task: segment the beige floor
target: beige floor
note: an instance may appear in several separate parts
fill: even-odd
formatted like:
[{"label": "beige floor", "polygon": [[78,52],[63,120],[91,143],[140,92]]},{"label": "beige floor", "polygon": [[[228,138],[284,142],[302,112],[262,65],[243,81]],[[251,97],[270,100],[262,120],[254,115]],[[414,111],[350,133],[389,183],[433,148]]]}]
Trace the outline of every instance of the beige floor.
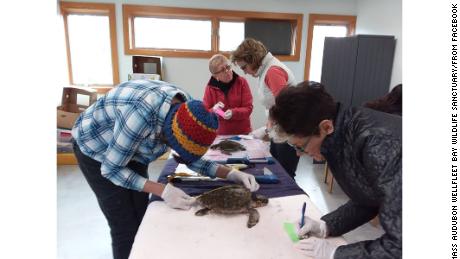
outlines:
[{"label": "beige floor", "polygon": [[[111,258],[111,251],[109,229],[104,217],[98,207],[97,202],[93,194],[77,166],[59,166],[57,169],[57,205],[58,217],[57,254],[59,259],[107,259]],[[306,158],[301,158],[297,171],[296,181],[310,196],[312,200],[323,213],[327,213],[335,209],[339,206],[345,203],[348,199],[338,185],[334,185],[333,194],[327,193],[327,187],[323,182],[323,165],[316,165],[312,164],[310,159]],[[373,226],[368,223],[346,234],[345,237],[348,242],[354,242],[364,240],[377,238],[383,234],[382,230]],[[164,160],[152,163],[149,167],[149,175],[151,179],[156,179],[160,170],[164,165]]]}]

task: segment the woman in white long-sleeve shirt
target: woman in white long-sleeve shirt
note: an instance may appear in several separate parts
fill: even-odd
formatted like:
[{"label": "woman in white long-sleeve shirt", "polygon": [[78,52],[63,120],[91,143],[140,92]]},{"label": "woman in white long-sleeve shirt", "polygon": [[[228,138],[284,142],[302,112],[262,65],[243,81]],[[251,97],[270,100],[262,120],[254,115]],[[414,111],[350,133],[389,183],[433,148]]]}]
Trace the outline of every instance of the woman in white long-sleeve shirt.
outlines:
[{"label": "woman in white long-sleeve shirt", "polygon": [[[265,109],[268,118],[268,111],[275,103],[275,98],[281,90],[286,87],[295,86],[295,77],[288,67],[282,63],[267,50],[263,43],[251,38],[247,38],[238,46],[236,50],[232,52],[231,61],[239,66],[245,73],[258,78],[258,95],[261,102]],[[291,177],[294,178],[299,158],[294,149],[283,141],[272,138],[270,146],[271,155],[276,158]],[[267,128],[271,129],[271,124],[267,118]]]}]

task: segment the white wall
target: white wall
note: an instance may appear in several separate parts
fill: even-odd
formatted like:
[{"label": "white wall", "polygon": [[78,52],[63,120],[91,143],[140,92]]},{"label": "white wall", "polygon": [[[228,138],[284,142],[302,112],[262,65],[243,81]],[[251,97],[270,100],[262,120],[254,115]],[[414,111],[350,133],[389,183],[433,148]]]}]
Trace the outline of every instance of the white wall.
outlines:
[{"label": "white wall", "polygon": [[396,37],[396,45],[390,89],[396,85],[402,82],[402,0],[357,0],[357,19],[356,34],[369,34],[392,35]]},{"label": "white wall", "polygon": [[[216,9],[271,12],[303,13],[302,44],[299,62],[284,62],[293,72],[298,82],[303,81],[306,50],[306,34],[308,17],[308,13],[340,14],[349,15],[356,15],[356,0],[242,0],[174,0],[168,1],[152,0],[70,0],[76,2],[90,2],[115,3],[116,7],[118,50],[120,66],[120,80],[123,81],[127,80],[127,75],[132,72],[132,57],[124,54],[122,18],[122,4],[162,5],[165,6]],[[187,58],[180,58],[164,57],[164,64],[165,80],[181,87],[189,92],[195,99],[202,99],[204,91],[204,87],[209,79],[210,75],[208,71],[207,59]],[[250,76],[244,76],[248,79],[254,98],[254,109],[251,118],[253,129],[262,126],[265,122],[265,116],[263,108],[257,98],[257,93],[255,89],[257,81]],[[242,75],[241,71],[237,68],[236,72]]]}]

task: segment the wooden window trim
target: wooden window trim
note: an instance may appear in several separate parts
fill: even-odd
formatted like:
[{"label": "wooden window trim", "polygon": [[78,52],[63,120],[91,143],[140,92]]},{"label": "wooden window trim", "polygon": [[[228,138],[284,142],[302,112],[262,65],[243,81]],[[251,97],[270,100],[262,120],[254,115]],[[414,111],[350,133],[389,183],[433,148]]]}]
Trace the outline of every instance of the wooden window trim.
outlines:
[{"label": "wooden window trim", "polygon": [[304,80],[309,80],[310,65],[311,59],[312,44],[313,34],[313,27],[316,25],[347,25],[347,35],[349,36],[355,34],[356,22],[356,16],[338,15],[313,14],[312,14],[309,15],[307,38],[307,44],[306,55],[304,76]]},{"label": "wooden window trim", "polygon": [[[294,24],[293,43],[294,54],[290,55],[276,55],[281,61],[298,61],[300,57],[302,25],[303,14],[287,13],[256,12],[209,9],[184,8],[146,5],[133,5],[123,4],[123,18],[124,50],[126,55],[152,55],[174,57],[208,58],[217,53],[229,54],[229,52],[217,51],[219,40],[217,33],[219,26],[219,21],[244,21],[251,18],[258,18],[276,20],[289,20]],[[211,45],[211,51],[196,51],[160,49],[142,48],[134,48],[134,30],[133,21],[136,16],[150,17],[173,18],[210,19],[212,24]]]},{"label": "wooden window trim", "polygon": [[115,4],[90,3],[76,2],[60,2],[60,8],[61,14],[63,18],[65,29],[65,35],[68,67],[69,81],[72,86],[74,84],[73,80],[70,47],[68,31],[67,16],[70,14],[89,14],[106,15],[109,17],[110,33],[111,51],[112,67],[113,81],[113,85],[91,85],[91,87],[102,93],[108,89],[120,83],[119,74],[119,67],[117,41],[116,31],[116,27]]}]

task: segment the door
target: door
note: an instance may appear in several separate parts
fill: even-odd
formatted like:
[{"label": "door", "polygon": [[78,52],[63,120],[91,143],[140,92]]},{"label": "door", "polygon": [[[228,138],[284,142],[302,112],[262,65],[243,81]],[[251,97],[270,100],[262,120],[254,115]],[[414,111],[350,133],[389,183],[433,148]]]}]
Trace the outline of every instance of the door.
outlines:
[{"label": "door", "polygon": [[325,37],[343,37],[353,35],[355,30],[356,20],[356,16],[331,15],[319,14],[310,14],[309,17],[306,53],[304,80],[310,80],[320,82],[322,69],[322,64],[323,46]]}]

